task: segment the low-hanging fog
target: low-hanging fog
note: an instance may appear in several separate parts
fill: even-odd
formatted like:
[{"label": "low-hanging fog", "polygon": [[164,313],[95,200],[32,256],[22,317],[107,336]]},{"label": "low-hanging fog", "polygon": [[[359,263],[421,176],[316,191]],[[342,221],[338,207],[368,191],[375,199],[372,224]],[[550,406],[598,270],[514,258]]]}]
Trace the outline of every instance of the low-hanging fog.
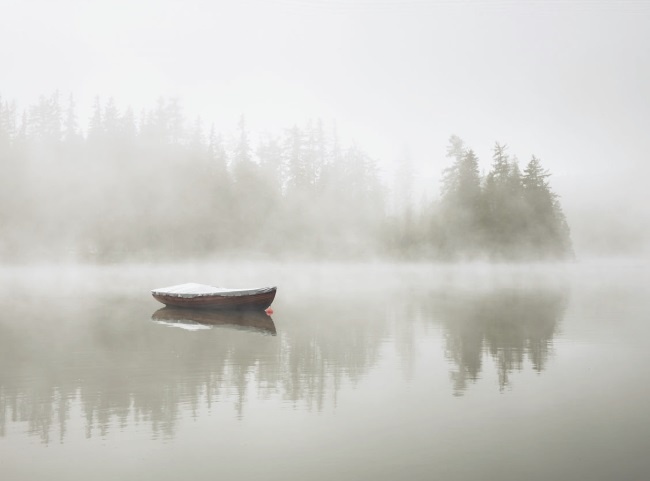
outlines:
[{"label": "low-hanging fog", "polygon": [[0,258],[4,261],[64,260],[99,261],[215,258],[228,255],[289,258],[376,258],[420,260],[552,260],[599,256],[640,256],[648,253],[650,216],[644,197],[647,168],[650,64],[650,5],[637,1],[497,2],[291,1],[189,2],[9,2],[0,21],[0,161],[4,172],[0,179]]},{"label": "low-hanging fog", "polygon": [[[649,479],[650,323],[650,209],[647,202],[650,97],[650,0],[0,0],[0,480],[157,479],[301,480],[492,479],[511,481]],[[276,286],[278,295],[255,311],[164,307],[150,291],[183,283],[240,288]]]}]

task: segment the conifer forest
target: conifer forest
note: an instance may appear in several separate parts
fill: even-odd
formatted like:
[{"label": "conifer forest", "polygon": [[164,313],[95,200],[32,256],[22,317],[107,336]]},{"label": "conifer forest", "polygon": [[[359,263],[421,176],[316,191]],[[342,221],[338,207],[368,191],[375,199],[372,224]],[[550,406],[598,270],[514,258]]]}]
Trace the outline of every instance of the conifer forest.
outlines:
[{"label": "conifer forest", "polygon": [[474,259],[506,261],[565,259],[573,256],[569,228],[558,198],[551,187],[551,174],[535,155],[521,163],[502,143],[495,143],[487,172],[482,175],[474,150],[453,134],[446,152],[430,152],[430,159],[443,175],[440,185],[430,185],[426,202],[413,203],[412,179],[418,173],[399,168],[401,182],[390,186],[381,176],[377,161],[356,145],[342,145],[334,127],[317,120],[292,126],[277,134],[250,133],[243,116],[235,132],[223,134],[203,122],[185,120],[179,101],[162,98],[149,110],[118,109],[114,101],[96,99],[90,119],[79,118],[73,97],[64,99],[57,93],[42,97],[27,109],[18,109],[14,101],[0,97],[0,221],[4,229],[0,244],[0,258],[6,261],[67,260],[110,262],[125,260],[192,259],[227,256],[330,258],[335,259],[425,259],[445,261]]}]

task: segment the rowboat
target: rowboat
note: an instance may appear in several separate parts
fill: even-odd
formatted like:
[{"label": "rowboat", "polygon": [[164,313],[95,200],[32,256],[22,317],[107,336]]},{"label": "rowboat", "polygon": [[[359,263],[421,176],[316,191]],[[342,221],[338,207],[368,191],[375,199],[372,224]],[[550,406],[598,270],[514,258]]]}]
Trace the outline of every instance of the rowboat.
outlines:
[{"label": "rowboat", "polygon": [[168,306],[201,309],[242,309],[263,310],[269,307],[273,302],[277,288],[271,287],[240,289],[229,289],[194,283],[189,283],[156,289],[151,291],[154,298],[160,302]]},{"label": "rowboat", "polygon": [[260,310],[214,310],[168,307],[164,307],[151,314],[152,321],[161,325],[180,328],[186,330],[194,331],[221,327],[254,332],[275,336],[276,332],[275,324],[270,316]]}]

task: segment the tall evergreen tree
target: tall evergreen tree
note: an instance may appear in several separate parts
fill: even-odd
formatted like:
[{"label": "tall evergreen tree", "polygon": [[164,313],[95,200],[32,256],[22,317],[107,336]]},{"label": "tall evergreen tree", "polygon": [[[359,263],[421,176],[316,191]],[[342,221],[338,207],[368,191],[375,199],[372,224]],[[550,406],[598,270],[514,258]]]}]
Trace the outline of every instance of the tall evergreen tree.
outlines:
[{"label": "tall evergreen tree", "polygon": [[125,148],[132,149],[136,140],[137,132],[135,116],[132,108],[129,106],[120,117],[118,121],[118,126],[119,136]]},{"label": "tall evergreen tree", "polygon": [[110,97],[104,107],[103,114],[103,126],[105,134],[110,143],[115,141],[119,135],[119,112],[113,97]]},{"label": "tall evergreen tree", "polygon": [[76,105],[73,94],[70,94],[65,116],[64,129],[63,137],[65,142],[69,144],[73,144],[78,143],[81,139],[81,133],[80,135],[76,111]]},{"label": "tall evergreen tree", "polygon": [[49,97],[40,96],[37,104],[30,107],[29,112],[28,134],[31,139],[37,142],[51,144],[56,144],[61,140],[62,134],[62,116],[58,93],[57,91]]},{"label": "tall evergreen tree", "polygon": [[281,143],[277,138],[268,135],[260,141],[257,150],[257,154],[260,164],[260,170],[264,183],[271,186],[273,190],[277,192],[277,196],[282,194],[282,169],[283,155]]},{"label": "tall evergreen tree", "polygon": [[486,234],[486,247],[492,255],[500,256],[512,248],[513,236],[513,221],[511,209],[514,203],[519,202],[511,194],[511,166],[507,152],[507,146],[496,142],[494,147],[492,167],[485,180],[483,191],[483,201],[482,210],[484,227]]},{"label": "tall evergreen tree", "polygon": [[300,128],[296,125],[286,133],[285,144],[285,150],[287,177],[287,193],[290,195],[300,195],[308,189],[309,183],[309,177],[305,154],[304,135]]},{"label": "tall evergreen tree", "polygon": [[571,255],[568,227],[563,213],[560,207],[557,195],[551,190],[547,179],[551,174],[541,166],[541,161],[533,155],[524,171],[522,182],[525,202],[529,218],[527,233],[528,246],[536,256],[560,258]]},{"label": "tall evergreen tree", "polygon": [[242,185],[244,189],[252,187],[251,183],[253,182],[254,170],[252,151],[249,139],[249,135],[246,124],[245,117],[241,115],[238,126],[238,137],[233,155],[233,173],[235,182]]},{"label": "tall evergreen tree", "polygon": [[441,209],[442,221],[445,231],[445,237],[441,246],[444,256],[471,256],[480,246],[483,234],[481,227],[481,191],[478,159],[473,151],[465,149],[462,140],[452,135],[447,155],[454,159],[452,165],[444,170],[443,183],[443,192]]},{"label": "tall evergreen tree", "polygon": [[4,103],[0,95],[0,149],[8,147],[14,140],[17,134],[17,128],[16,107],[15,102],[9,102],[5,99]]},{"label": "tall evergreen tree", "polygon": [[493,151],[493,161],[491,175],[497,184],[506,184],[509,177],[511,166],[507,152],[507,145],[496,142]]},{"label": "tall evergreen tree", "polygon": [[97,143],[104,140],[104,131],[102,113],[102,109],[100,99],[97,95],[94,100],[91,117],[89,121],[88,127],[88,131],[87,140],[90,144]]},{"label": "tall evergreen tree", "polygon": [[454,159],[451,165],[443,170],[442,183],[441,190],[443,199],[447,198],[455,192],[458,188],[459,174],[458,170],[461,164],[466,151],[463,141],[457,135],[452,135],[449,140],[446,157]]}]

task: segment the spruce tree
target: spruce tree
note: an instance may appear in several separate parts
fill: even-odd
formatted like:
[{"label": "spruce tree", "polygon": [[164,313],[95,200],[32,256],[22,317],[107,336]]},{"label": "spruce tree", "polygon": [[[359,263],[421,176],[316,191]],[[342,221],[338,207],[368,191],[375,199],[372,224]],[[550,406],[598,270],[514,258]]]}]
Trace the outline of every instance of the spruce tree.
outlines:
[{"label": "spruce tree", "polygon": [[567,223],[559,203],[558,196],[551,190],[547,179],[551,174],[541,166],[541,162],[537,157],[533,156],[524,171],[522,182],[524,195],[524,200],[528,215],[528,220],[526,233],[527,245],[531,250],[531,254],[540,257],[562,258],[571,255],[571,250]]},{"label": "spruce tree", "polygon": [[480,248],[484,234],[481,225],[481,191],[478,159],[472,150],[466,150],[461,139],[456,136],[451,136],[447,156],[454,159],[452,165],[443,172],[443,191],[441,211],[441,218],[446,234],[442,247],[444,256],[475,256]]}]

